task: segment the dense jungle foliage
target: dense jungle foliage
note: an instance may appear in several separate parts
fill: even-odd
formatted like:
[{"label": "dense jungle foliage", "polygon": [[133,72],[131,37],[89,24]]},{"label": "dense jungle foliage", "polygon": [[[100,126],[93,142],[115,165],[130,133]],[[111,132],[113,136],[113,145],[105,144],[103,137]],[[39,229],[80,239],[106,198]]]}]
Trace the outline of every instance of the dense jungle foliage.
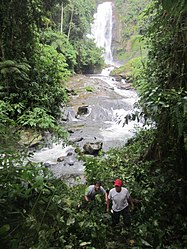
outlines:
[{"label": "dense jungle foliage", "polygon": [[[65,88],[64,83],[73,72],[92,72],[103,65],[103,60],[101,57],[101,52],[92,41],[86,38],[95,8],[94,1],[83,0],[67,2],[65,1],[44,1],[40,0],[30,1],[5,1],[3,0],[0,5],[1,10],[0,55],[1,105],[1,112],[6,113],[10,119],[15,120],[18,125],[29,127],[34,127],[55,130],[55,118],[59,117],[60,104],[67,102],[67,94]],[[62,8],[61,4],[63,4],[63,11],[64,15],[62,32],[59,32],[59,27],[61,22],[60,15],[57,19],[56,13],[62,13]]]},{"label": "dense jungle foliage", "polygon": [[[113,48],[113,52],[114,60],[121,62],[121,67],[116,68],[112,71],[112,75],[120,75],[123,77],[125,76],[126,79],[134,81],[134,77],[141,72],[140,68],[143,61],[146,58],[148,50],[146,46],[145,47],[145,42],[142,35],[146,32],[146,28],[147,24],[144,20],[144,13],[149,5],[148,4],[152,1],[148,0],[139,1],[137,0],[125,0],[127,1],[116,0],[115,3],[115,12],[114,10],[116,20],[114,26],[114,31]],[[147,21],[150,22],[150,20]]]},{"label": "dense jungle foliage", "polygon": [[135,0],[125,0],[127,1],[119,0],[115,1],[115,8],[114,12],[116,21],[115,20],[114,29],[115,35],[113,43],[113,51],[114,57],[118,60],[123,62],[127,62],[135,57],[139,57],[142,52],[144,52],[140,50],[142,44],[142,40],[141,38],[145,30],[145,23],[142,22],[142,13],[146,8],[150,0],[141,0],[143,1]]},{"label": "dense jungle foliage", "polygon": [[[8,1],[3,0],[0,4],[0,21],[1,25],[0,40],[0,81],[0,92],[1,96],[0,105],[0,188],[0,235],[2,248],[13,249],[21,248],[42,249],[54,248],[75,249],[104,249],[123,248],[143,249],[148,248],[163,249],[187,249],[187,243],[187,125],[187,5],[185,0],[162,1],[156,0],[152,1],[143,13],[141,23],[144,30],[143,38],[147,51],[147,56],[133,65],[131,77],[140,97],[138,105],[141,111],[131,118],[144,119],[145,126],[123,147],[110,150],[105,157],[85,157],[80,154],[80,158],[85,159],[85,173],[88,184],[99,178],[106,189],[112,188],[114,179],[120,177],[130,191],[136,208],[131,211],[132,217],[132,226],[128,231],[120,226],[114,230],[111,226],[111,216],[107,211],[102,197],[97,199],[97,206],[77,211],[77,205],[82,199],[86,185],[68,186],[61,180],[55,178],[44,166],[30,162],[26,148],[20,145],[19,130],[30,127],[34,129],[55,131],[60,134],[63,132],[57,121],[60,114],[59,110],[61,103],[69,101],[64,84],[73,71],[84,72],[85,68],[97,67],[103,63],[98,51],[86,37],[86,33],[94,11],[95,1],[78,0],[74,1],[27,0],[23,1],[12,0]],[[64,33],[60,33],[60,9],[64,9]],[[77,58],[77,48],[81,49]],[[83,39],[84,47],[80,45]]]}]

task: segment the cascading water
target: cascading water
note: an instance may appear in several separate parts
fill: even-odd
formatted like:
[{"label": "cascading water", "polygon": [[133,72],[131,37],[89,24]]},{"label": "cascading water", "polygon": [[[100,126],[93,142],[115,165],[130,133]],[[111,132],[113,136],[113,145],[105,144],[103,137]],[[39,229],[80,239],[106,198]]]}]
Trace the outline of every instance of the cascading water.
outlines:
[{"label": "cascading water", "polygon": [[96,43],[97,47],[104,48],[104,57],[106,64],[112,64],[113,60],[112,51],[111,52],[112,34],[112,24],[113,26],[112,17],[112,2],[105,2],[103,3],[98,5],[97,9],[97,13],[94,14],[94,21],[92,25],[91,26],[91,33]]},{"label": "cascading water", "polygon": [[[135,122],[129,122],[128,125],[123,125],[125,116],[132,112],[134,103],[137,99],[137,93],[131,88],[129,84],[124,81],[118,82],[109,75],[114,66],[111,48],[112,38],[112,2],[105,2],[98,5],[97,12],[94,16],[94,21],[92,25],[92,38],[94,38],[98,47],[103,47],[105,51],[104,57],[106,64],[110,64],[110,67],[104,69],[100,75],[93,75],[85,79],[83,88],[87,84],[99,89],[99,95],[91,96],[87,99],[83,99],[80,95],[80,100],[77,100],[74,96],[70,106],[66,109],[67,115],[67,119],[63,124],[70,130],[72,130],[71,139],[76,140],[80,138],[80,142],[76,143],[76,146],[82,147],[86,142],[92,142],[94,138],[103,142],[103,151],[106,151],[112,147],[118,147],[123,146],[134,133],[134,126]],[[56,177],[65,177],[69,175],[84,176],[84,169],[83,162],[81,162],[77,159],[74,147],[70,146],[63,147],[61,144],[53,144],[52,148],[45,148],[37,152],[33,156],[33,161],[38,162],[42,162],[50,166],[51,169]],[[73,107],[81,106],[83,103],[88,106],[89,113],[78,118]],[[69,183],[72,178],[68,178],[68,183]]]},{"label": "cascading water", "polygon": [[[105,141],[107,141],[107,148],[112,140],[113,147],[116,139],[116,145],[119,146],[122,140],[122,144],[133,134],[134,126],[137,122],[129,122],[128,125],[123,125],[126,116],[132,112],[134,103],[137,99],[137,95],[135,91],[131,89],[132,90],[122,90],[120,87],[120,83],[116,81],[113,77],[110,77],[110,73],[116,65],[113,60],[111,45],[112,45],[112,33],[113,21],[112,6],[112,2],[105,2],[98,5],[97,9],[97,13],[95,13],[94,17],[94,21],[91,27],[91,32],[97,46],[104,48],[105,53],[104,55],[105,63],[111,66],[103,69],[100,75],[91,76],[94,78],[98,78],[102,80],[106,83],[113,88],[114,92],[119,95],[119,104],[121,100],[123,102],[122,106],[120,103],[117,108],[112,105],[111,110],[108,110],[111,114],[110,120],[106,121],[108,122],[109,126],[108,128],[101,128],[101,133]],[[121,86],[125,87],[126,83],[124,79],[122,83],[121,81]],[[120,98],[123,97],[123,99]]]}]

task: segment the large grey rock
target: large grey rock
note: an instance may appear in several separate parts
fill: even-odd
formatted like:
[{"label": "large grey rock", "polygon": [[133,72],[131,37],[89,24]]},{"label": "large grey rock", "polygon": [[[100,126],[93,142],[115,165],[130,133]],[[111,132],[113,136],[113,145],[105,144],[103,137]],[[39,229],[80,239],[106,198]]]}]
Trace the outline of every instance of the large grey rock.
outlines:
[{"label": "large grey rock", "polygon": [[88,142],[83,145],[83,152],[86,154],[94,155],[98,155],[98,154],[102,149],[103,142],[97,141],[99,142]]}]

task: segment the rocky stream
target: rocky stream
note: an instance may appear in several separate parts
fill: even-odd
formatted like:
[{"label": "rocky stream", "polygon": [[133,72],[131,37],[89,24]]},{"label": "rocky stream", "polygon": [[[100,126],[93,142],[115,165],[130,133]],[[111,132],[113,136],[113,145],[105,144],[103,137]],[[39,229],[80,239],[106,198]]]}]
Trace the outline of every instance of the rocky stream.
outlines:
[{"label": "rocky stream", "polygon": [[97,11],[94,15],[94,21],[91,25],[91,34],[87,35],[96,42],[96,46],[103,48],[103,57],[106,64],[111,66],[104,69],[101,74],[93,75],[74,75],[67,83],[66,87],[70,96],[70,100],[67,106],[62,107],[62,115],[61,124],[69,133],[69,140],[71,145],[65,144],[63,140],[61,143],[51,144],[50,134],[47,142],[48,146],[34,153],[32,160],[36,162],[42,162],[51,169],[56,177],[62,178],[70,184],[74,184],[76,175],[84,182],[84,162],[78,160],[75,148],[79,148],[82,152],[91,156],[97,156],[101,150],[103,155],[112,147],[121,147],[127,142],[128,138],[132,137],[134,133],[135,120],[124,125],[126,116],[131,113],[134,108],[133,105],[137,99],[137,95],[130,84],[124,79],[118,77],[118,79],[110,76],[112,69],[116,66],[113,60],[112,50],[113,28],[113,6],[112,2],[105,2],[97,5]]},{"label": "rocky stream", "polygon": [[64,179],[70,184],[75,184],[75,177],[79,177],[81,181],[84,181],[84,163],[78,160],[75,148],[79,148],[82,152],[91,156],[97,156],[102,149],[103,156],[111,147],[121,147],[127,142],[128,138],[132,137],[134,133],[136,124],[133,120],[127,124],[124,124],[124,117],[133,111],[133,105],[137,99],[137,95],[130,83],[127,83],[124,79],[116,81],[115,78],[108,76],[112,68],[105,68],[100,75],[75,75],[71,77],[66,86],[68,91],[69,97],[68,105],[62,108],[62,113],[61,124],[69,133],[69,141],[71,145],[65,144],[63,140],[59,143],[51,144],[49,140],[49,145],[34,153],[32,160],[36,162],[43,162],[46,166],[50,168],[56,177]]}]

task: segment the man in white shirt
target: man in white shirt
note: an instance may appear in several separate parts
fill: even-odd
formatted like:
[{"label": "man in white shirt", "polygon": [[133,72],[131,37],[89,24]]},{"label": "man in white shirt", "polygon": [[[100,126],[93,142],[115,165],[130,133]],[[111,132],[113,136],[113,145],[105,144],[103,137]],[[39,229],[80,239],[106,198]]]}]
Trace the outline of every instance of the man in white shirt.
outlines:
[{"label": "man in white shirt", "polygon": [[116,179],[114,183],[114,188],[112,188],[109,192],[107,206],[107,211],[109,211],[109,201],[112,201],[112,225],[114,226],[118,224],[120,220],[120,215],[122,215],[125,226],[129,227],[131,224],[131,217],[129,209],[129,205],[130,203],[132,209],[133,207],[133,203],[129,192],[127,188],[122,187],[123,184],[121,180],[120,179]]},{"label": "man in white shirt", "polygon": [[95,200],[95,196],[98,194],[103,195],[105,195],[105,200],[107,204],[108,198],[107,194],[105,190],[101,185],[101,182],[100,181],[96,181],[94,185],[90,185],[86,190],[85,195],[84,197],[86,202],[88,202],[94,200]]},{"label": "man in white shirt", "polygon": [[106,191],[102,186],[101,182],[100,181],[96,181],[93,185],[88,186],[88,187],[85,192],[84,199],[83,203],[82,204],[78,204],[78,210],[82,208],[86,208],[88,205],[88,203],[92,203],[92,206],[95,206],[96,202],[95,204],[95,199],[96,195],[103,195],[105,198],[106,205],[108,202],[108,195]]}]

